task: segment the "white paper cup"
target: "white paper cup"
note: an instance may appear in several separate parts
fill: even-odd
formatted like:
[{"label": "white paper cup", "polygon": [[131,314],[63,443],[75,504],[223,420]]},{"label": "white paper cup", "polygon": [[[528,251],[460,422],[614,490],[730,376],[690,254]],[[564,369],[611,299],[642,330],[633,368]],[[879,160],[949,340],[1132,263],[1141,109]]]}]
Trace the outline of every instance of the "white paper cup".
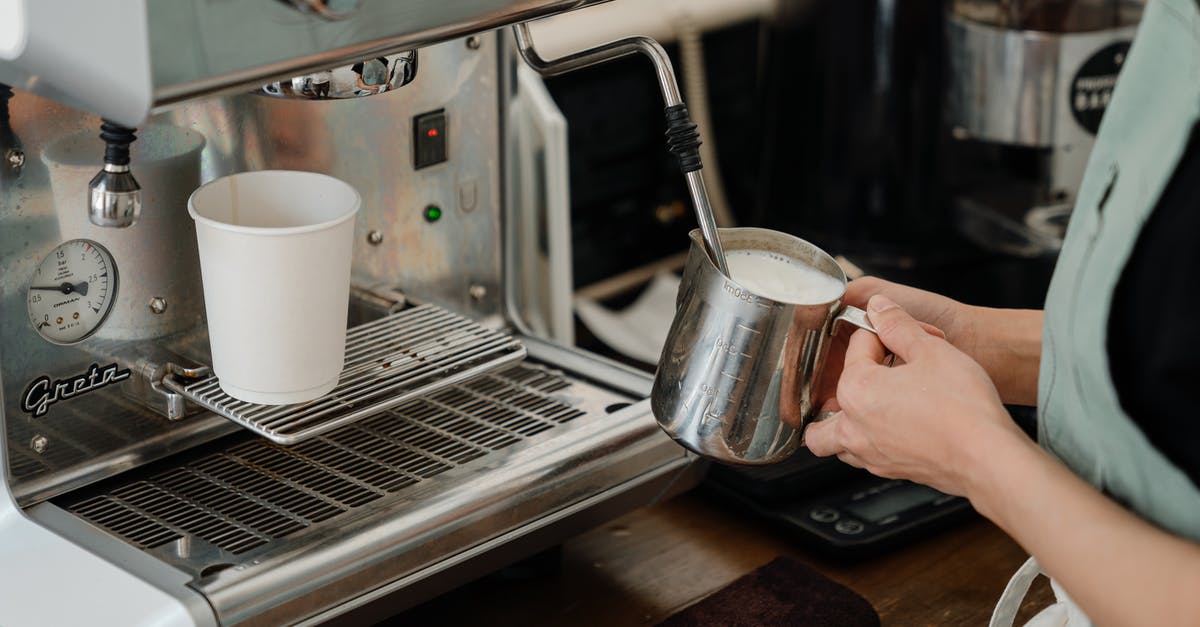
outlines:
[{"label": "white paper cup", "polygon": [[188,212],[195,221],[213,365],[223,391],[236,399],[259,404],[285,404],[305,402],[322,396],[336,385],[343,366],[354,226],[361,199],[354,188],[339,179],[316,173],[292,171],[257,171],[222,177],[196,189],[188,201]]}]

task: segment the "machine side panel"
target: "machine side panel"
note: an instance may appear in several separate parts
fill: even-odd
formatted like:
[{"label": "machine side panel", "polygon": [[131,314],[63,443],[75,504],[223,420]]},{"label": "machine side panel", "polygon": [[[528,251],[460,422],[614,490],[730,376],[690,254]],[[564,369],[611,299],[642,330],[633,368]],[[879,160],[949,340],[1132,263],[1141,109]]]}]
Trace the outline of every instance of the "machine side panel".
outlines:
[{"label": "machine side panel", "polygon": [[[184,586],[190,578],[181,572],[159,565],[153,585],[40,525],[18,508],[8,489],[7,465],[5,447],[0,448],[0,565],[0,625],[81,625],[112,626],[153,625],[166,627],[216,625],[215,617],[204,600]],[[123,545],[126,558],[137,551]],[[150,558],[138,555],[133,560],[150,563]],[[171,586],[175,594],[166,593],[160,586]],[[85,527],[76,519],[71,519],[76,527]],[[64,519],[71,518],[59,511]],[[100,535],[94,528],[90,533]],[[173,573],[175,578],[164,577]]]}]

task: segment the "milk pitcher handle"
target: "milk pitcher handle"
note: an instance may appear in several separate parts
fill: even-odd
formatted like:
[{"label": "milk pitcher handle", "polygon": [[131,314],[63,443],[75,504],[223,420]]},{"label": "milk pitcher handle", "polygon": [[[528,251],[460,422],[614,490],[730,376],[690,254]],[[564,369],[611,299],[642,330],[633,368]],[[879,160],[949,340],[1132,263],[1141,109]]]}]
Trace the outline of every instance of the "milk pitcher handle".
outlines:
[{"label": "milk pitcher handle", "polygon": [[[866,312],[857,307],[847,305],[835,316],[832,326],[832,333],[836,334],[839,328],[839,323],[849,324],[876,334],[878,333],[869,320]],[[838,413],[833,411],[823,411],[815,414],[805,423],[804,430],[806,430],[808,425],[814,423],[823,421]],[[803,432],[801,436],[803,439]]]},{"label": "milk pitcher handle", "polygon": [[846,305],[833,320],[833,334],[837,333],[839,323],[846,323],[873,333],[877,334],[876,330],[869,320],[867,314],[864,310],[857,307]]}]

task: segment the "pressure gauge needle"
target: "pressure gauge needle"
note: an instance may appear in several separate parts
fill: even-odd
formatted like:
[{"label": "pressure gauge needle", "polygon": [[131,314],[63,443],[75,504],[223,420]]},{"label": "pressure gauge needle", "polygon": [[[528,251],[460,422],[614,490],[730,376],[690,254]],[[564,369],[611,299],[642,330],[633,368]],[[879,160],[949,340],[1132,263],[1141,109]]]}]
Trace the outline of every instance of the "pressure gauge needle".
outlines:
[{"label": "pressure gauge needle", "polygon": [[67,294],[77,293],[86,296],[88,292],[88,282],[82,282],[73,285],[67,281],[58,286],[31,286],[29,290],[55,291]]}]

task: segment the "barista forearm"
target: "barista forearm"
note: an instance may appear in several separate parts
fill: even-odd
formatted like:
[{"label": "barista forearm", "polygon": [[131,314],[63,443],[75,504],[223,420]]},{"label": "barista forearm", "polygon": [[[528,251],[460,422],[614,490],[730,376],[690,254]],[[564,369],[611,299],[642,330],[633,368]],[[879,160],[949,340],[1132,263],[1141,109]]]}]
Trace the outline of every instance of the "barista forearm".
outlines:
[{"label": "barista forearm", "polygon": [[864,308],[872,296],[882,294],[898,303],[918,320],[933,325],[945,333],[947,340],[981,364],[988,373],[1005,403],[1036,405],[1038,370],[1041,353],[1042,327],[1042,312],[1038,310],[995,309],[968,305],[941,295],[868,276],[851,281],[846,292],[846,304]]},{"label": "barista forearm", "polygon": [[978,445],[983,456],[967,493],[976,508],[1010,534],[1039,561],[1043,568],[1059,581],[1090,618],[1100,624],[1125,625],[1200,624],[1200,545],[1164,532],[1117,505],[1025,438],[1011,434]]},{"label": "barista forearm", "polygon": [[1010,404],[1035,406],[1037,402],[1037,385],[1041,353],[1043,312],[1039,310],[996,309],[983,307],[972,307],[970,354],[987,371],[1003,401]]}]

